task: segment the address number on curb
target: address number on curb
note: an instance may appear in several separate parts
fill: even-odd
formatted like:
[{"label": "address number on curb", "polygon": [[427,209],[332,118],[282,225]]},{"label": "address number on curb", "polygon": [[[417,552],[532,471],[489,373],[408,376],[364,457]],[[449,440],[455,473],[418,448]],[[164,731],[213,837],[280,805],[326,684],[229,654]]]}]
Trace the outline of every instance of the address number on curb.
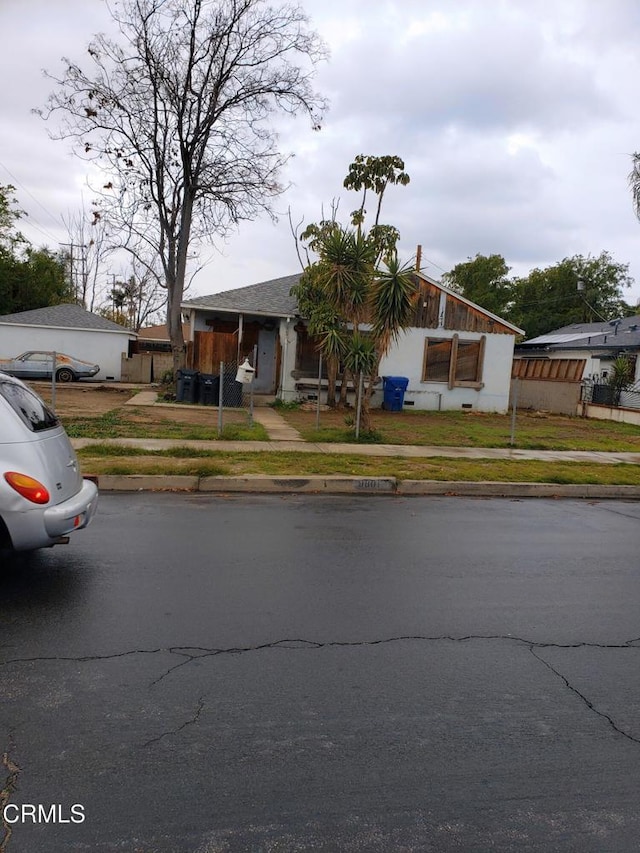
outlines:
[{"label": "address number on curb", "polygon": [[392,489],[392,484],[389,480],[379,479],[364,479],[362,480],[356,481],[355,486],[357,489],[368,490],[383,490],[387,491]]}]

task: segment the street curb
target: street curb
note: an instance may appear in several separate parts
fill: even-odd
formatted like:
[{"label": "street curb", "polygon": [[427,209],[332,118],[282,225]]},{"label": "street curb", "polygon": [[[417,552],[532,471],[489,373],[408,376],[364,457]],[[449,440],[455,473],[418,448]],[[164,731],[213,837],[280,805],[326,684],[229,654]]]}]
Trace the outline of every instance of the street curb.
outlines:
[{"label": "street curb", "polygon": [[404,496],[471,496],[475,497],[607,499],[640,500],[640,487],[625,485],[530,483],[411,480],[400,481],[392,477],[376,477],[368,478],[338,476],[286,476],[276,477],[265,475],[243,476],[209,476],[203,477],[183,475],[101,475],[91,477],[102,492],[145,491],[173,491],[207,493],[281,494],[318,493],[342,495],[347,494],[378,494]]}]

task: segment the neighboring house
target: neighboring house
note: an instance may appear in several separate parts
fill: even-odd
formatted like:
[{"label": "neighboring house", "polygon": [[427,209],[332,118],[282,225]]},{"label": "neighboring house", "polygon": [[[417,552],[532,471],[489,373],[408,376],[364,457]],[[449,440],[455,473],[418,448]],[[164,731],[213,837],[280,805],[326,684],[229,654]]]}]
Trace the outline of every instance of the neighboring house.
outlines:
[{"label": "neighboring house", "polygon": [[121,357],[128,354],[130,342],[136,339],[136,333],[91,312],[76,304],[62,304],[44,308],[0,316],[0,358],[12,358],[28,350],[47,350],[61,352],[100,365],[100,371],[95,378],[119,381],[121,377]]},{"label": "neighboring house", "polygon": [[518,380],[518,406],[574,415],[581,412],[581,387],[583,383],[605,384],[610,376],[613,362],[620,355],[628,357],[634,366],[636,387],[640,381],[640,315],[595,323],[578,323],[558,329],[516,345],[514,356],[513,377]]},{"label": "neighboring house", "polygon": [[[133,349],[134,352],[171,352],[171,346],[167,324],[162,324],[147,327],[143,327],[138,330],[138,337],[137,342]],[[190,339],[190,329],[188,324],[184,323],[182,325],[183,338],[186,342]]]},{"label": "neighboring house", "polygon": [[[149,383],[161,381],[164,374],[173,369],[173,360],[167,324],[139,328],[138,333],[138,339],[130,348],[129,357],[122,356],[122,380],[131,383]],[[189,340],[190,330],[188,324],[183,324],[182,328],[184,341]]]},{"label": "neighboring house", "polygon": [[519,359],[564,359],[584,360],[584,369],[581,378],[595,380],[599,379],[606,380],[610,373],[613,361],[620,355],[628,356],[634,362],[636,381],[640,380],[640,360],[636,357],[640,351],[640,315],[608,321],[603,321],[596,323],[578,323],[558,329],[516,345],[515,350],[515,357]]},{"label": "neighboring house", "polygon": [[[412,323],[380,363],[380,376],[402,376],[410,379],[404,404],[419,409],[471,409],[479,411],[502,412],[507,411],[514,340],[521,330],[478,306],[424,274],[415,274],[419,295]],[[305,322],[290,291],[300,278],[298,274],[212,295],[195,298],[182,303],[182,311],[190,317],[191,335],[187,352],[188,365],[205,373],[218,373],[220,362],[237,362],[257,350],[255,389],[258,393],[275,394],[286,401],[312,395],[317,385],[319,362],[315,341],[308,336]],[[373,399],[373,405],[380,404],[383,396],[380,392]]]}]

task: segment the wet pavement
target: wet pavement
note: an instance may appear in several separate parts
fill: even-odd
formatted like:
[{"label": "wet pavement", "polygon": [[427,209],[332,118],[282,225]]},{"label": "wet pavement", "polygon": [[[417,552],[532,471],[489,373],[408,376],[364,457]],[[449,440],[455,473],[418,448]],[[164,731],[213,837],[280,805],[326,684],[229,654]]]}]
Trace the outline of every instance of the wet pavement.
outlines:
[{"label": "wet pavement", "polygon": [[[12,821],[3,853],[52,853],[125,850],[140,853],[206,853],[214,851],[579,851],[636,851],[640,822],[640,586],[637,581],[640,503],[433,498],[294,496],[218,497],[145,493],[103,496],[96,522],[67,546],[3,564],[0,579],[0,788]],[[33,821],[30,806],[42,807],[48,820]]]}]

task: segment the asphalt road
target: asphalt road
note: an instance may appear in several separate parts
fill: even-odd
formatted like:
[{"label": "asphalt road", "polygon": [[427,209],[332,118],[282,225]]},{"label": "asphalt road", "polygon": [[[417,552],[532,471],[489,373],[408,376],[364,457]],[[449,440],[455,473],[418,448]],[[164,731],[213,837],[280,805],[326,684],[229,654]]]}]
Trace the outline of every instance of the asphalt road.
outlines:
[{"label": "asphalt road", "polygon": [[216,497],[145,494],[103,496],[97,521],[68,545],[2,566],[0,585],[0,803],[8,804],[3,853],[282,851],[578,851],[582,853],[638,851],[640,841],[640,503],[368,497]]}]

